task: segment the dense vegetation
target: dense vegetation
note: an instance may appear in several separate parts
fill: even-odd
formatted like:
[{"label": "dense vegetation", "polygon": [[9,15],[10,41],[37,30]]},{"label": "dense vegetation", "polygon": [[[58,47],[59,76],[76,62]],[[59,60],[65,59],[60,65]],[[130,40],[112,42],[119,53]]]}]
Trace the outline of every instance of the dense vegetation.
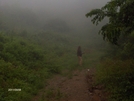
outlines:
[{"label": "dense vegetation", "polygon": [[133,8],[134,1],[132,0],[112,0],[109,2],[104,6],[100,9],[95,9],[86,14],[87,18],[88,16],[92,17],[93,16],[92,22],[98,24],[98,22],[101,22],[104,18],[108,19],[108,23],[103,26],[100,31],[100,34],[102,34],[103,38],[111,43],[117,45],[115,46],[114,46],[111,45],[112,52],[110,49],[110,52],[104,61],[102,61],[100,66],[98,66],[98,70],[97,77],[98,83],[104,84],[110,94],[110,100],[115,101],[133,101],[134,99],[134,54],[134,44],[133,46],[134,40],[134,14],[133,16],[134,6]]},{"label": "dense vegetation", "polygon": [[[45,51],[39,46],[36,44],[32,43],[29,41],[25,39],[18,36],[11,36],[1,32],[0,35],[0,44],[1,48],[0,53],[0,83],[1,81],[0,86],[1,86],[0,91],[2,92],[0,97],[1,101],[8,101],[22,99],[22,101],[29,101],[31,94],[36,94],[38,89],[44,86],[44,82],[41,81],[43,81],[50,76],[50,73],[57,73],[59,72],[58,67],[55,66],[55,65],[48,63],[45,55]],[[19,92],[10,92],[7,90],[11,88],[12,89],[21,89],[22,91],[18,93]]]},{"label": "dense vegetation", "polygon": [[[97,73],[96,75],[97,79],[97,83],[104,85],[108,91],[110,96],[110,100],[115,101],[133,101],[134,99],[134,60],[134,30],[133,32],[134,24],[133,8],[134,0],[112,0],[100,9],[93,10],[85,15],[88,16],[93,17],[92,22],[97,25],[103,20],[107,20],[103,22],[104,26],[95,27],[91,26],[88,33],[86,29],[80,29],[78,30],[69,26],[67,22],[62,19],[56,18],[47,19],[47,14],[43,12],[42,16],[38,13],[32,12],[30,9],[18,7],[0,7],[0,14],[1,12],[0,21],[0,93],[0,101],[30,101],[31,98],[38,93],[39,89],[47,85],[47,80],[54,74],[62,74],[65,69],[67,71],[66,75],[70,76],[70,72],[74,69],[79,68],[77,61],[76,52],[78,45],[82,45],[83,57],[83,68],[96,67],[96,64],[98,64]],[[101,27],[100,33],[107,42],[104,43],[99,35],[97,37],[97,30]],[[7,91],[10,89],[21,89],[21,92]],[[100,65],[98,62],[101,58]],[[105,54],[105,56],[100,57]]]},{"label": "dense vegetation", "polygon": [[[83,63],[83,67],[87,67],[95,62],[97,57],[98,59],[103,54],[99,45],[103,46],[102,41],[99,37],[94,34],[94,29],[90,28],[91,35],[85,31],[77,31],[70,29],[67,23],[60,19],[52,19],[46,22],[44,20],[40,21],[31,11],[19,8],[18,9],[14,8],[6,9],[1,8],[2,14],[0,17],[0,93],[1,91],[0,97],[0,101],[30,101],[31,98],[38,93],[38,91],[46,85],[47,85],[47,79],[51,77],[52,75],[57,74],[62,74],[62,69],[67,71],[65,75],[70,76],[70,72],[74,69],[79,68],[77,61],[76,51],[79,44],[82,46],[82,49],[85,53],[83,59],[84,59]],[[17,91],[7,91],[11,89],[21,89],[20,93]],[[93,52],[95,54],[89,54]]]},{"label": "dense vegetation", "polygon": [[[13,31],[2,31],[4,32],[0,32],[0,92],[2,92],[0,96],[0,100],[3,101],[18,101],[16,100],[23,101],[30,101],[30,100],[32,96],[37,94],[39,89],[40,89],[46,85],[47,85],[46,79],[47,79],[53,75],[54,74],[61,73],[63,72],[61,71],[66,69],[68,71],[65,75],[70,75],[69,73],[74,69],[79,67],[77,62],[76,51],[78,43],[83,42],[81,43],[85,49],[85,53],[83,65],[84,67],[88,67],[90,63],[90,65],[94,62],[96,61],[96,57],[100,59],[101,54],[99,53],[102,53],[95,50],[100,48],[95,48],[94,44],[98,45],[96,44],[98,43],[90,43],[90,47],[86,44],[88,40],[82,41],[84,40],[79,38],[80,36],[83,37],[83,35],[78,36],[75,38],[68,34],[61,33],[57,32],[51,32],[39,31],[38,33],[32,34],[28,34],[29,33],[27,31],[23,31],[19,33],[17,33]],[[7,91],[10,89],[21,89],[21,92]],[[94,51],[94,55],[89,52],[90,51]],[[27,33],[27,34],[21,34],[23,33]],[[97,56],[95,57],[94,56],[95,54]],[[97,37],[96,40],[98,39]]]}]

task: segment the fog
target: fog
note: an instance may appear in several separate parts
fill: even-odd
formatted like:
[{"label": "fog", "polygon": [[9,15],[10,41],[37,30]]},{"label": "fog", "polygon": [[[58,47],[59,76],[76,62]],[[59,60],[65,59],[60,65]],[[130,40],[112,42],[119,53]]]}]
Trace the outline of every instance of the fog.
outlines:
[{"label": "fog", "polygon": [[[6,12],[11,14],[8,14],[8,16],[12,16],[12,13],[16,10],[22,9],[21,10],[32,12],[31,13],[31,17],[35,19],[38,19],[41,23],[38,23],[39,25],[45,23],[50,20],[56,19],[60,19],[66,22],[68,26],[72,29],[84,29],[92,27],[92,23],[90,22],[90,18],[86,18],[85,15],[87,13],[92,9],[99,8],[101,7],[109,1],[110,0],[0,0],[0,7],[2,8],[2,12],[5,14]],[[35,21],[37,20],[33,20]],[[14,16],[15,18],[15,15]]]}]

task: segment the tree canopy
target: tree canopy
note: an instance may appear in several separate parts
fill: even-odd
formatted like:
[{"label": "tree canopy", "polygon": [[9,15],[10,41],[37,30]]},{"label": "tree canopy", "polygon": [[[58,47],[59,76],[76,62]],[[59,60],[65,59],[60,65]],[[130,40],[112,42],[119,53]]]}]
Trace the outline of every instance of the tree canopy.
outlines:
[{"label": "tree canopy", "polygon": [[128,35],[133,32],[134,26],[134,12],[133,14],[134,8],[134,0],[111,0],[111,1],[106,4],[106,5],[99,9],[94,9],[90,11],[90,12],[86,14],[86,17],[92,17],[92,18],[91,22],[92,20],[93,24],[99,25],[97,24],[103,20],[105,19],[103,18],[108,18],[109,20],[110,21],[103,26],[102,27],[99,32],[99,33],[103,35],[103,39],[106,40],[107,40],[112,43],[117,45],[119,43],[117,42],[121,34],[122,35]]}]

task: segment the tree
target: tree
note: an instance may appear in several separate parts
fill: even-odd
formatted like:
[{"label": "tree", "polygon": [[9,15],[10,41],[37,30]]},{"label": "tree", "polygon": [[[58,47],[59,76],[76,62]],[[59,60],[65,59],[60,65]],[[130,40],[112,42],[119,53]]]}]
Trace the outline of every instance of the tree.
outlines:
[{"label": "tree", "polygon": [[86,17],[90,17],[94,16],[93,17],[91,21],[93,22],[93,24],[99,25],[97,24],[103,20],[105,19],[103,18],[108,18],[109,20],[109,22],[103,26],[102,27],[100,31],[98,32],[103,35],[103,39],[106,40],[110,41],[112,43],[117,45],[118,44],[118,40],[121,35],[125,36],[126,34],[127,36],[133,32],[134,26],[134,12],[133,14],[134,8],[134,0],[112,0],[109,2],[104,6],[100,9],[94,9],[90,11],[90,12],[86,14]]}]

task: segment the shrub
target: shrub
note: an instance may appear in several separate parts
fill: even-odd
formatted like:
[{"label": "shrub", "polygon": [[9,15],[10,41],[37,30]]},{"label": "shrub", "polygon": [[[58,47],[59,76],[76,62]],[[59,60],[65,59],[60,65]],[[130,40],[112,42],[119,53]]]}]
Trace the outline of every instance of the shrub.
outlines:
[{"label": "shrub", "polygon": [[125,61],[119,60],[112,60],[108,59],[104,61],[103,62],[98,70],[97,75],[97,82],[100,83],[104,84],[106,88],[110,91],[111,95],[111,99],[114,101],[133,101],[134,99],[134,74],[133,76],[134,72],[134,60],[123,60]]}]

